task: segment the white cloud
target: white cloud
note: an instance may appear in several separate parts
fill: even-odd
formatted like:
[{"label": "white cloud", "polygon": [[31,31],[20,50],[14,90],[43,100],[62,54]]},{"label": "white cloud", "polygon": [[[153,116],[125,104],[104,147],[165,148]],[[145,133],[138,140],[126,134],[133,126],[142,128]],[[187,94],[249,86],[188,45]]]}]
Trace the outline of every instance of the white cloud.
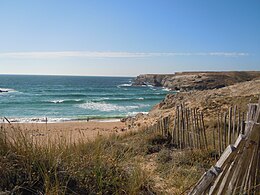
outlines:
[{"label": "white cloud", "polygon": [[56,58],[73,57],[94,58],[144,58],[153,57],[186,56],[214,56],[233,57],[237,57],[246,56],[250,55],[248,53],[238,52],[200,52],[196,53],[188,52],[181,53],[183,52],[100,52],[80,51],[59,51],[55,52],[0,52],[0,58],[45,58]]}]

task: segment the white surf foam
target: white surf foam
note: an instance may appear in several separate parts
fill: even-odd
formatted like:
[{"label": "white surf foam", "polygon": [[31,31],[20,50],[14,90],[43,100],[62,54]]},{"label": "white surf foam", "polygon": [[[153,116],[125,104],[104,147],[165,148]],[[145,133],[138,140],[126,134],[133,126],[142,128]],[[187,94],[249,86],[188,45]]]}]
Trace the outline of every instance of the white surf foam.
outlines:
[{"label": "white surf foam", "polygon": [[127,116],[131,116],[131,117],[135,116],[140,113],[144,114],[148,114],[150,112],[129,112],[128,111]]},{"label": "white surf foam", "polygon": [[[26,118],[8,118],[8,120],[12,123],[46,123],[46,117],[30,117]],[[47,116],[47,122],[49,123],[62,122],[69,121],[72,119],[66,118],[48,118]],[[6,119],[5,121],[4,119],[4,123],[7,123]]]},{"label": "white surf foam", "polygon": [[137,104],[138,108],[141,108],[150,107],[150,104]]},{"label": "white surf foam", "polygon": [[83,100],[79,99],[68,99],[64,100],[63,99],[59,100],[51,100],[47,102],[58,104],[58,103],[71,102],[79,102]]},{"label": "white surf foam", "polygon": [[144,100],[144,98],[142,97],[131,98],[125,97],[113,97],[109,98],[107,97],[104,97],[100,98],[94,99],[94,101],[103,101],[108,100],[115,101],[120,100],[118,101],[123,100],[129,101],[134,100]]},{"label": "white surf foam", "polygon": [[140,97],[135,99],[139,100],[144,100],[144,98],[142,97]]},{"label": "white surf foam", "polygon": [[118,88],[122,87],[131,87],[132,85],[132,83],[127,83],[125,84],[121,84],[116,87],[120,87]]},{"label": "white surf foam", "polygon": [[56,104],[64,102],[64,100],[53,100],[49,102],[54,103]]},{"label": "white surf foam", "polygon": [[78,107],[85,109],[92,110],[96,110],[105,112],[116,111],[125,111],[139,108],[139,106],[138,105],[128,106],[122,106],[114,104],[110,104],[102,102],[86,102],[86,103],[78,105]]},{"label": "white surf foam", "polygon": [[[47,123],[54,123],[71,122],[76,122],[83,121],[81,122],[87,121],[90,119],[91,121],[102,122],[117,122],[121,120],[118,118],[107,118],[101,119],[103,118],[92,119],[93,116],[89,116],[91,117],[83,118],[79,118],[75,117],[73,118],[51,117],[47,117]],[[8,122],[6,119],[2,118],[0,118],[0,122],[7,123],[8,123],[9,120],[12,123],[46,123],[46,117],[39,117],[17,118],[8,117]],[[122,117],[124,117],[123,115]]]},{"label": "white surf foam", "polygon": [[171,89],[163,87],[163,89],[161,90],[166,91],[171,91]]}]

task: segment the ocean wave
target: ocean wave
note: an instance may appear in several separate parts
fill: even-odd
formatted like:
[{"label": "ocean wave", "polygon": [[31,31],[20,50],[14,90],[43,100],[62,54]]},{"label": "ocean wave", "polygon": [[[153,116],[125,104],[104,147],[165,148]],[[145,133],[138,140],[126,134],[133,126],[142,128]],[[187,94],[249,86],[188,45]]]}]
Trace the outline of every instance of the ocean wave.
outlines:
[{"label": "ocean wave", "polygon": [[[66,117],[68,118],[62,117],[28,117],[26,118],[8,118],[8,120],[12,123],[47,123],[45,122],[50,123],[55,123],[64,122],[72,121],[76,121],[80,120],[76,118],[72,118]],[[3,121],[6,123],[7,123],[7,121]]]},{"label": "ocean wave", "polygon": [[[72,119],[68,118],[57,118],[41,117],[30,117],[26,118],[8,118],[8,120],[12,123],[46,123],[46,119],[48,123],[63,122],[69,121]],[[7,121],[3,121],[6,123],[7,123]]]},{"label": "ocean wave", "polygon": [[49,102],[54,103],[56,104],[64,102],[64,100],[54,100]]},{"label": "ocean wave", "polygon": [[54,94],[33,94],[38,96],[40,96],[38,95],[45,97],[49,97],[53,99],[57,98],[68,99],[75,99],[94,98],[98,97],[97,99],[101,98],[99,99],[114,98],[134,98],[137,96],[141,97],[152,96],[156,95],[157,96],[165,96],[166,93],[165,90],[155,91],[151,90],[153,91],[149,91],[145,92],[145,91],[137,93],[130,93],[118,92],[115,94],[114,92],[106,93],[92,93],[86,94],[72,93],[64,94],[60,93]]},{"label": "ocean wave", "polygon": [[[47,123],[58,123],[65,122],[82,121],[82,122],[90,120],[92,121],[103,122],[113,122],[120,121],[120,119],[127,116],[128,115],[103,115],[105,116],[99,115],[88,115],[84,116],[68,117],[27,117],[19,117],[15,118],[11,117],[8,117],[8,120],[12,123],[46,123],[46,119],[47,119]],[[5,120],[3,120],[4,123],[9,123]]]},{"label": "ocean wave", "polygon": [[57,93],[59,94],[50,94],[46,93],[48,94],[33,94],[38,96],[40,96],[38,95],[45,97],[51,97],[56,98],[54,97],[65,98],[84,98],[89,96],[90,95],[82,94],[75,94],[71,93],[65,94]]},{"label": "ocean wave", "polygon": [[155,86],[150,84],[143,84],[139,86],[136,87],[142,87],[155,88]]},{"label": "ocean wave", "polygon": [[150,112],[129,112],[128,111],[127,116],[132,116],[130,117],[136,116],[136,115],[141,113],[144,114],[148,114]]},{"label": "ocean wave", "polygon": [[164,95],[163,97],[159,97],[153,96],[155,97],[143,97],[127,98],[100,98],[92,100],[92,102],[103,102],[110,103],[129,102],[138,103],[150,101],[159,101],[164,99]]},{"label": "ocean wave", "polygon": [[78,107],[85,109],[91,110],[104,111],[102,112],[119,111],[126,111],[141,108],[139,107],[143,105],[134,105],[124,106],[113,104],[111,104],[103,102],[86,102],[86,103],[78,105]]},{"label": "ocean wave", "polygon": [[171,89],[165,87],[164,86],[162,90],[165,91],[171,91]]},{"label": "ocean wave", "polygon": [[102,98],[98,98],[91,101],[96,102],[104,102],[102,101],[109,102],[115,102],[120,101],[118,102],[125,101],[134,101],[139,100],[143,100],[146,98],[140,97],[135,97],[131,98],[123,97],[114,97],[116,98],[112,97],[108,98],[110,97],[100,97]]},{"label": "ocean wave", "polygon": [[123,84],[117,85],[118,88],[125,87],[132,87],[132,83],[127,83]]},{"label": "ocean wave", "polygon": [[144,108],[152,106],[149,104],[138,104],[138,108]]},{"label": "ocean wave", "polygon": [[58,91],[67,92],[80,92],[85,90],[87,89],[81,88],[62,88],[61,86],[61,88],[57,86],[56,88],[52,89],[44,89],[40,91],[45,92],[60,92]]},{"label": "ocean wave", "polygon": [[73,103],[77,102],[77,103],[81,102],[85,102],[81,99],[69,99],[65,100],[61,99],[63,100],[51,100],[46,102],[51,103],[56,103],[54,104],[64,103]]}]

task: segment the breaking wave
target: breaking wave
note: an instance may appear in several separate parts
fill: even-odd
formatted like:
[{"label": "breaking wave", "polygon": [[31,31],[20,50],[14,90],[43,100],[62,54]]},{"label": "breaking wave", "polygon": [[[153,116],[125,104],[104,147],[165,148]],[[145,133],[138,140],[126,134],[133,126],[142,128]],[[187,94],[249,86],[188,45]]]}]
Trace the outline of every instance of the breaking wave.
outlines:
[{"label": "breaking wave", "polygon": [[91,110],[95,110],[104,112],[119,111],[129,111],[140,108],[148,106],[149,105],[143,104],[133,105],[129,105],[125,106],[113,104],[102,102],[86,102],[86,103],[78,105],[78,107],[85,109]]},{"label": "breaking wave", "polygon": [[79,99],[69,99],[65,100],[61,99],[62,100],[51,100],[47,102],[52,103],[58,104],[61,103],[76,103],[83,102],[83,100]]},{"label": "breaking wave", "polygon": [[132,83],[127,83],[125,84],[121,84],[116,87],[120,87],[118,88],[122,87],[131,87],[132,85]]}]

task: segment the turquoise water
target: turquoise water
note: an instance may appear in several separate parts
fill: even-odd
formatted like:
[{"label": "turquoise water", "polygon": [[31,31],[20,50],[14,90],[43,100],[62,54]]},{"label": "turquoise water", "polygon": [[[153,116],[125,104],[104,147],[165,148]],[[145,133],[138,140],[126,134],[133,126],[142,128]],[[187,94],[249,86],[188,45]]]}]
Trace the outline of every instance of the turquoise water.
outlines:
[{"label": "turquoise water", "polygon": [[135,87],[131,86],[131,82],[134,78],[118,77],[97,77],[63,76],[41,76],[9,75],[0,75],[0,90],[6,90],[9,92],[0,93],[0,117],[7,116],[10,120],[20,122],[28,122],[32,121],[41,122],[46,116],[50,122],[52,121],[83,120],[89,118],[95,119],[116,118],[127,116],[132,116],[140,112],[148,112],[152,107],[163,99],[168,92],[166,89],[149,86]]}]

